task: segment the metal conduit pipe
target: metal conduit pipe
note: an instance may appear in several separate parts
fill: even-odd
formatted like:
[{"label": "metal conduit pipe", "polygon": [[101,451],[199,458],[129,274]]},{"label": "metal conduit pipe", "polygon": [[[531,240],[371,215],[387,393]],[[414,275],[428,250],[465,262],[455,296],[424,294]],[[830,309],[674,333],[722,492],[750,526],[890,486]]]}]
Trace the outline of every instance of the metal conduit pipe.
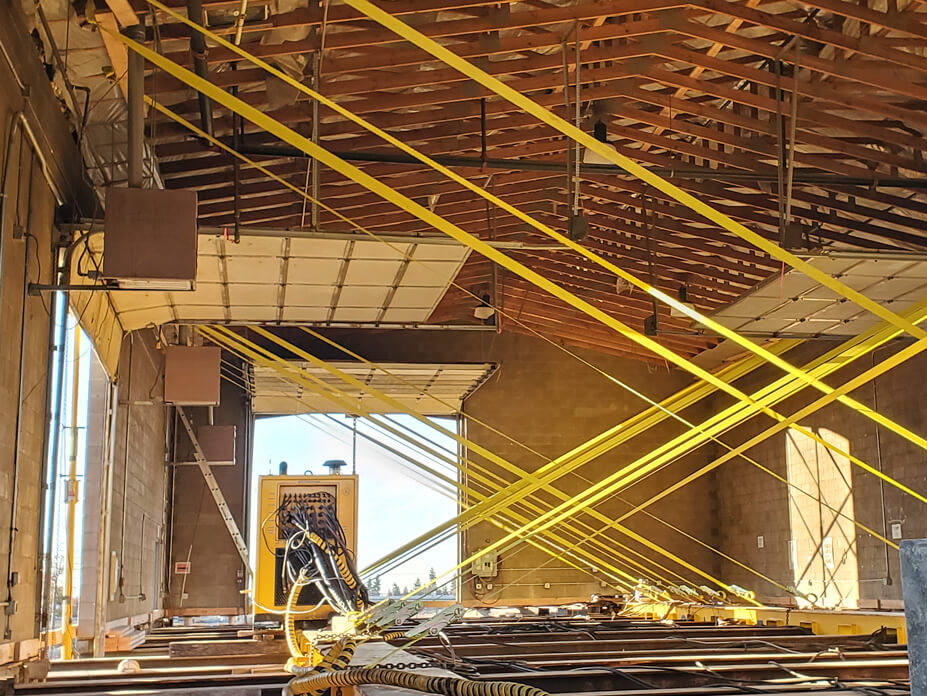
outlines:
[{"label": "metal conduit pipe", "polygon": [[[190,30],[190,49],[193,60],[194,71],[201,78],[208,79],[208,64],[206,56],[207,52],[205,37],[201,32]],[[205,94],[197,92],[200,117],[200,123],[202,130],[211,136],[213,132],[211,102]],[[201,26],[206,26],[203,8],[201,0],[187,0],[187,12],[190,20]],[[236,28],[236,33],[240,37],[240,30]],[[243,20],[243,14],[238,18]]]},{"label": "metal conduit pipe", "polygon": [[[128,93],[127,97],[128,113],[128,186],[132,188],[142,188],[144,175],[144,58],[135,51],[128,51]],[[145,30],[143,25],[140,24],[128,27],[123,30],[124,35],[133,40],[140,42],[145,42]]]},{"label": "metal conduit pipe", "polygon": [[[560,173],[564,171],[565,163],[553,160],[511,159],[488,158],[447,155],[428,156],[442,166],[502,169],[520,171],[545,171]],[[927,188],[927,178],[919,179],[896,177],[877,177],[865,178],[837,176],[825,174],[794,172],[793,183],[839,186],[889,187],[918,189]],[[764,173],[733,169],[671,168],[654,167],[649,170],[669,179],[734,180],[756,182],[776,182],[777,172]],[[346,160],[362,162],[422,165],[421,161],[411,155],[375,152],[331,151],[334,155]],[[258,156],[300,158],[309,157],[303,151],[284,145],[248,145],[238,147],[239,153],[248,156]],[[581,163],[581,171],[586,174],[607,174],[628,176],[618,165]]]}]

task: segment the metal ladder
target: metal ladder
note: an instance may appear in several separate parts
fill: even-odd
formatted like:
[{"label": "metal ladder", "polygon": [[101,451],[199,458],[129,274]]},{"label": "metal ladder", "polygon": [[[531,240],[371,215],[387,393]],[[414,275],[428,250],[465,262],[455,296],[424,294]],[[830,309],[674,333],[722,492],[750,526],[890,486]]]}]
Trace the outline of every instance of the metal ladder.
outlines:
[{"label": "metal ladder", "polygon": [[194,456],[209,489],[241,558],[248,575],[253,575],[250,565],[248,549],[241,533],[204,454],[191,423],[181,406],[175,406],[178,414],[194,447]]}]

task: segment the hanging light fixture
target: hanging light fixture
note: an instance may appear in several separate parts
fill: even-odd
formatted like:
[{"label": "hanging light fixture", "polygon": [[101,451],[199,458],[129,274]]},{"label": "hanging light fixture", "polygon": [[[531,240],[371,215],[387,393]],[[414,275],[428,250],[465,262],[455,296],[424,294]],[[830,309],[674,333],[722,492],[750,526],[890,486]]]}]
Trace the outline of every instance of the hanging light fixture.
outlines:
[{"label": "hanging light fixture", "polygon": [[475,307],[473,313],[475,318],[485,321],[491,318],[495,313],[495,309],[490,304],[490,294],[484,293],[481,298],[481,303]]}]

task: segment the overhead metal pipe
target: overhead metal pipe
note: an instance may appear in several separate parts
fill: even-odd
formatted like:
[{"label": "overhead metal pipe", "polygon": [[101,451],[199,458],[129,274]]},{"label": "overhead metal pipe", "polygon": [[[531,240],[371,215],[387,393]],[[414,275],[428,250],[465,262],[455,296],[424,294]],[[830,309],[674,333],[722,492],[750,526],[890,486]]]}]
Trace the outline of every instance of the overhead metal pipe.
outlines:
[{"label": "overhead metal pipe", "polygon": [[[450,155],[429,155],[431,159],[444,166],[501,169],[516,171],[546,171],[560,173],[564,172],[565,162],[550,160],[512,159],[473,157]],[[901,188],[922,189],[927,188],[927,179],[915,179],[899,177],[873,177],[869,178],[837,176],[824,174],[794,172],[794,183],[834,186],[861,186],[875,188]],[[730,180],[757,182],[776,182],[777,172],[755,172],[733,169],[677,168],[654,167],[649,170],[670,179]],[[424,165],[412,155],[377,152],[331,151],[334,155],[346,160],[361,162]],[[284,145],[265,145],[249,144],[240,146],[239,151],[242,155],[293,158],[304,158],[308,156],[300,150]],[[583,174],[606,174],[628,176],[620,167],[609,164],[579,164]]]},{"label": "overhead metal pipe", "polygon": [[[205,37],[201,32],[190,30],[190,49],[193,60],[194,71],[201,78],[208,79],[208,73],[207,50]],[[213,131],[211,103],[208,97],[201,92],[197,92],[198,99],[201,129],[211,136]],[[205,26],[205,18],[201,0],[187,0],[187,12],[190,20],[201,26]],[[241,28],[244,18],[244,11],[240,10],[240,14],[236,23],[236,44],[240,42]],[[242,3],[246,6],[246,0]]]},{"label": "overhead metal pipe", "polygon": [[[144,58],[135,51],[129,51],[127,76],[128,86],[127,93],[128,115],[128,186],[132,188],[142,188],[144,173]],[[145,42],[145,30],[143,25],[138,24],[124,28],[123,34],[134,41]]]}]

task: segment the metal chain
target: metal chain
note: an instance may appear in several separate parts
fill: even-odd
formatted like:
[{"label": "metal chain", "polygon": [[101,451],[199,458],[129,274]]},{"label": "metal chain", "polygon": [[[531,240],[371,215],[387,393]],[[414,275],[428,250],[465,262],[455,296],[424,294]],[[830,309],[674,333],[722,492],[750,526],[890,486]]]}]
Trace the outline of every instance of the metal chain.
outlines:
[{"label": "metal chain", "polygon": [[445,667],[445,663],[437,660],[426,660],[421,662],[388,662],[377,665],[378,668],[393,669],[402,670],[417,669],[441,668]]}]

